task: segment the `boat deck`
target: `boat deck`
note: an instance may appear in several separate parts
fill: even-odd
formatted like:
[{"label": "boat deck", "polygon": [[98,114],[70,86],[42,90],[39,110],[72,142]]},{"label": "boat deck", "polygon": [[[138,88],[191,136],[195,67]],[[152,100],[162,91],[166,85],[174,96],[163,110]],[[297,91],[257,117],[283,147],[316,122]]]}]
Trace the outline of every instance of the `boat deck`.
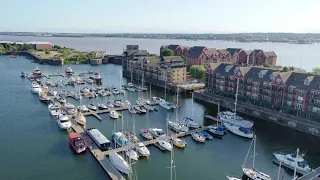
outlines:
[{"label": "boat deck", "polygon": [[299,180],[315,180],[319,179],[318,177],[320,174],[320,167],[317,168],[306,174],[296,179]]},{"label": "boat deck", "polygon": [[109,175],[111,179],[116,180],[125,180],[125,179],[120,173],[111,163],[109,160],[95,144],[84,131],[83,128],[76,124],[73,124],[72,127],[73,130],[81,135],[84,139],[91,153],[99,163],[100,165],[104,170]]}]

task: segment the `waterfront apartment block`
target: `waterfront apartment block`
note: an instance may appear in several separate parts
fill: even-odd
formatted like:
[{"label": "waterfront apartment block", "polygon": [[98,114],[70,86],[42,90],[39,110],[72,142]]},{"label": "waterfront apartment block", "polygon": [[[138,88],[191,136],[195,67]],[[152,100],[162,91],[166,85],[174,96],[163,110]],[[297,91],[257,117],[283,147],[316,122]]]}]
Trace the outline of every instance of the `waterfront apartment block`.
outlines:
[{"label": "waterfront apartment block", "polygon": [[13,45],[14,44],[19,45],[17,46],[22,46],[24,44],[28,44],[32,45],[34,49],[39,50],[49,50],[53,49],[54,45],[52,43],[46,42],[20,42],[4,41],[0,41],[0,44],[4,46],[7,44]]},{"label": "waterfront apartment block", "polygon": [[320,76],[316,75],[290,71],[288,72],[284,72],[277,70],[258,67],[246,67],[223,63],[211,63],[207,66],[206,77],[206,92],[224,97],[235,98],[238,77],[239,79],[238,100],[251,104],[267,108],[292,115],[298,116],[316,121],[319,121],[320,105]]},{"label": "waterfront apartment block", "polygon": [[148,57],[149,55],[149,54],[147,50],[141,50],[139,49],[139,45],[126,45],[126,49],[123,52],[123,59],[122,66],[123,64],[123,69],[125,70],[129,69],[127,67],[128,62],[134,59],[134,58],[143,57]]},{"label": "waterfront apartment block", "polygon": [[222,62],[231,63],[237,65],[254,65],[258,66],[262,65],[266,63],[271,65],[276,66],[277,59],[277,55],[272,51],[265,51],[256,49],[254,50],[244,50],[240,48],[232,48],[222,49],[210,48],[203,46],[197,46],[191,47],[176,45],[165,45],[160,47],[160,54],[166,48],[170,49],[174,52],[174,56],[181,56],[186,60],[188,68],[193,65],[207,65],[210,63],[217,63]]},{"label": "waterfront apartment block", "polygon": [[127,64],[126,66],[128,71],[143,76],[150,78],[159,80],[164,81],[168,83],[174,83],[186,81],[186,65],[182,57],[180,56],[169,56],[165,57],[158,57],[160,58],[152,57],[137,57],[131,60],[126,62]]}]

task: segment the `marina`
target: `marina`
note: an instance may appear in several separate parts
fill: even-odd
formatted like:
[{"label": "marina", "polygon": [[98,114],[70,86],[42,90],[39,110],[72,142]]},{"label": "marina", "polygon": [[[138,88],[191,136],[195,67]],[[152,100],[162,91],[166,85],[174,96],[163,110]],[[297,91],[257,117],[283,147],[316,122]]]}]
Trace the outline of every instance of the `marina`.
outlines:
[{"label": "marina", "polygon": [[[175,135],[186,140],[188,144],[182,151],[176,147],[172,147],[175,151],[175,161],[177,162],[178,172],[184,171],[184,168],[191,167],[188,165],[183,165],[183,158],[191,159],[195,154],[195,148],[196,150],[205,154],[205,156],[197,155],[198,158],[208,157],[216,151],[219,151],[222,157],[217,157],[211,161],[219,161],[224,159],[226,154],[221,153],[227,147],[244,147],[243,154],[247,149],[248,145],[247,141],[231,134],[229,134],[223,137],[223,141],[214,138],[213,141],[206,140],[205,144],[196,143],[190,136],[184,135]],[[168,165],[169,160],[168,155],[170,154],[160,150],[152,144],[154,143],[163,140],[171,139],[171,136],[166,136],[151,141],[147,141],[139,137],[139,142],[145,144],[151,152],[150,159],[139,159],[137,163],[133,166],[137,169],[139,178],[147,178],[151,177],[144,173],[143,167],[145,168],[151,165],[163,169],[161,173],[166,174],[168,170],[165,170]],[[81,100],[74,99],[71,95],[77,92],[77,86],[73,87],[74,86],[68,86],[57,87],[58,94],[63,90],[70,93],[63,93],[66,98],[66,103],[71,103],[77,106],[81,104],[86,105],[91,103],[95,105],[102,102],[105,103],[120,99],[124,102],[128,99],[133,105],[137,98],[139,92],[130,92],[126,91],[124,96],[122,95],[113,95],[106,97],[86,98],[84,95]],[[93,127],[97,127],[100,129],[107,129],[100,131],[110,140],[112,130],[115,125],[116,129],[121,130],[121,119],[115,120],[110,119],[108,116],[109,111],[103,110],[98,110],[96,111],[83,112],[83,114],[87,119],[86,129]],[[91,159],[95,159],[95,163],[102,167],[101,169],[112,179],[128,178],[124,175],[117,177],[119,171],[109,162],[108,155],[113,152],[117,152],[120,154],[127,149],[137,145],[135,142],[134,144],[127,147],[119,148],[113,150],[101,151],[91,151],[88,145],[88,149]],[[163,114],[169,114],[170,116],[169,120],[175,122],[176,110],[168,110],[155,104],[153,105],[159,112],[149,112],[150,118],[150,127],[155,127],[162,128],[166,133],[166,118],[161,116]],[[205,112],[199,109],[204,108],[197,103],[193,103],[195,104],[194,120],[200,123],[203,128],[207,128],[210,125],[214,125],[217,119],[215,117],[217,112],[207,111]],[[145,128],[145,120],[148,114],[131,114],[124,108],[120,109],[114,108],[122,114],[125,127],[124,129],[131,128],[131,125],[125,125],[127,124],[132,124],[131,117],[135,116],[136,129]],[[234,168],[234,171],[232,165],[228,168],[220,175],[211,176],[201,171],[208,171],[215,165],[211,165],[200,170],[198,168],[196,171],[203,174],[198,176],[201,178],[205,178],[210,177],[214,179],[225,179],[225,174],[236,174],[239,170],[239,168]],[[190,97],[185,99],[181,99],[181,109],[179,107],[178,120],[182,120],[184,116],[192,117],[190,108],[191,102]],[[277,171],[277,166],[272,164],[272,158],[271,161],[265,162],[269,165],[262,164],[261,161],[257,161],[258,167],[269,167],[264,172],[274,177]],[[75,126],[71,117],[72,129],[76,132],[84,132],[84,135],[80,133],[88,144],[92,143],[89,137],[85,137],[85,133],[81,126]],[[165,96],[159,92],[164,92],[156,88],[152,88],[152,96],[164,97]],[[257,134],[261,134],[262,125],[255,121]],[[99,176],[103,176],[103,173],[87,168],[85,171],[91,171],[96,173],[95,177]],[[175,94],[167,95],[167,100],[175,102]],[[37,100],[38,100],[37,94],[25,94]],[[32,85],[28,82],[24,91],[30,91],[29,88]],[[50,78],[54,82],[56,78],[66,78],[61,76],[55,76]],[[178,175],[179,178],[188,179],[189,178],[180,173]],[[149,97],[149,93],[145,92],[140,92],[144,97]],[[85,158],[87,155],[86,154],[75,157],[77,159]],[[237,159],[230,151],[227,155]],[[181,157],[180,153],[183,152],[189,154],[188,156],[184,155]],[[35,104],[39,103],[40,106],[43,106],[41,102],[29,102]],[[100,117],[101,121],[97,120],[98,118],[93,115],[94,113]],[[315,162],[313,162],[310,167],[317,167]],[[243,156],[239,156],[239,162],[243,161]],[[67,143],[67,137],[60,140]],[[158,175],[166,180],[168,178],[163,175]],[[101,158],[106,160],[96,163],[100,158]],[[108,79],[104,78],[106,83],[103,84],[108,84]],[[198,130],[188,132],[190,133],[205,129],[200,129]],[[27,73],[29,69],[23,68],[20,70],[26,70]],[[115,77],[109,76],[110,81]],[[121,87],[121,85],[115,85],[117,88]],[[310,151],[306,154],[312,154],[312,150]],[[44,82],[45,78],[44,76],[41,82]],[[295,145],[303,148],[303,145]],[[199,160],[194,159],[193,162],[197,162]],[[312,161],[310,157],[305,158]],[[23,78],[20,83],[24,83]],[[188,105],[188,110],[184,107]],[[155,165],[158,161],[159,166]],[[208,120],[201,119],[205,117]],[[84,88],[85,85],[79,86]],[[174,133],[170,131],[172,136]],[[192,150],[192,154],[188,153]],[[160,160],[164,158],[164,162]],[[232,162],[232,164],[236,164],[236,162]],[[54,125],[57,125],[54,120]],[[97,154],[98,159],[94,154]],[[106,77],[104,74],[102,77]],[[67,159],[70,157],[64,157]],[[81,166],[79,163],[77,166]],[[264,153],[259,150],[259,152]]]}]

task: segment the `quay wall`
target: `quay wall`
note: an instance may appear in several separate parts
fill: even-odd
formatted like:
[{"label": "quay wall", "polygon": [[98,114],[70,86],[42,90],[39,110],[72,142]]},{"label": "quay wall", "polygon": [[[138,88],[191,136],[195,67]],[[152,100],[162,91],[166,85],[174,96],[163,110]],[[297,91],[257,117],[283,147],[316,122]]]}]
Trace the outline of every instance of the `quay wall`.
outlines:
[{"label": "quay wall", "polygon": [[[303,118],[287,114],[277,111],[272,110],[251,104],[243,102],[237,102],[237,111],[246,115],[258,118],[284,126],[288,127],[310,134],[320,137],[320,122],[310,120],[310,119]],[[234,99],[224,97],[214,94],[203,92],[198,91],[193,93],[194,99],[218,105],[219,104],[224,107],[230,109],[234,109]]]}]

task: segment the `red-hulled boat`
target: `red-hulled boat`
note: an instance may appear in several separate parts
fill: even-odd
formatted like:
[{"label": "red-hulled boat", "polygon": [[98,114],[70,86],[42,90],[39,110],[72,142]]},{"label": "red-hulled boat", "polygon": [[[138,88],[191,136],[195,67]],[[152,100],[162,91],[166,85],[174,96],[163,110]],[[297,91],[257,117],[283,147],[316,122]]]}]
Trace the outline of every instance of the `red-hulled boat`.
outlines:
[{"label": "red-hulled boat", "polygon": [[73,132],[69,134],[69,142],[73,149],[78,153],[84,152],[87,148],[87,145],[86,145],[84,140],[79,133],[75,133]]}]

